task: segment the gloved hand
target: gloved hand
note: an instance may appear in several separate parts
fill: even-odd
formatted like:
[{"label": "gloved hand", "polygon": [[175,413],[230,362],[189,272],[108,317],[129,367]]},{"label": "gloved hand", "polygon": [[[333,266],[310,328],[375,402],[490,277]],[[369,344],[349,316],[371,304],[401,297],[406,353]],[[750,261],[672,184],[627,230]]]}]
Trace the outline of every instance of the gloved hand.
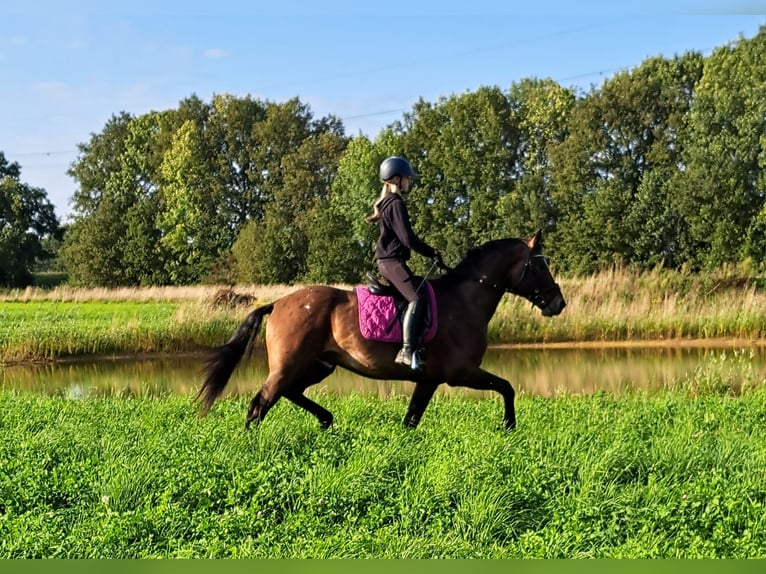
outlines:
[{"label": "gloved hand", "polygon": [[440,252],[436,251],[432,259],[435,263],[438,269],[442,270],[443,271],[447,271],[450,269],[444,262],[440,253]]}]

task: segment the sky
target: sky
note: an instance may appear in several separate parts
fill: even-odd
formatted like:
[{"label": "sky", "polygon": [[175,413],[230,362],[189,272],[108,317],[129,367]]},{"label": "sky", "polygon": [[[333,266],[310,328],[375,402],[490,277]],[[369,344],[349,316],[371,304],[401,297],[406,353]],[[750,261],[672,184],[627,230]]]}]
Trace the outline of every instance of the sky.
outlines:
[{"label": "sky", "polygon": [[216,93],[250,97],[280,103],[295,97],[308,106],[316,119],[332,114],[341,119],[349,136],[364,134],[374,139],[381,129],[399,119],[421,98],[431,102],[491,85],[505,89],[525,78],[549,78],[583,93],[621,71],[633,69],[650,57],[672,57],[691,51],[707,54],[740,38],[752,38],[766,22],[766,1],[738,0],[644,0],[631,7],[615,0],[542,0],[524,3],[512,0],[370,1],[234,0],[80,0],[4,0],[0,25],[0,149],[8,161],[20,164],[22,183],[45,189],[62,223],[71,216],[70,200],[78,184],[65,173],[77,156],[79,145],[102,131],[110,117],[125,112],[135,115],[175,108],[191,94],[209,102]]}]

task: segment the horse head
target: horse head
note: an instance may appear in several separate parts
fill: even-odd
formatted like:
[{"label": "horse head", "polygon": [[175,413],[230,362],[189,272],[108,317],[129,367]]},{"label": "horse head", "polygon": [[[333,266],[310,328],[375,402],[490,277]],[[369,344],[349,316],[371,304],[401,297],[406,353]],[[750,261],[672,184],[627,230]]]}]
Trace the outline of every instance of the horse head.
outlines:
[{"label": "horse head", "polygon": [[566,305],[565,301],[559,286],[554,279],[543,253],[542,229],[527,241],[520,259],[511,265],[507,279],[506,290],[528,300],[541,310],[542,315],[548,317],[555,316],[561,313]]}]

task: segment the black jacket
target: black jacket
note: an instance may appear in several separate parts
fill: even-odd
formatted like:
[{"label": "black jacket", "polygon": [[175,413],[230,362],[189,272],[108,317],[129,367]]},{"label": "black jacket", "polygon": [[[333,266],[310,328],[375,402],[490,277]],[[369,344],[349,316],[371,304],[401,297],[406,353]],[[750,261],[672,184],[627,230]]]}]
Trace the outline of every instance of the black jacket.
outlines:
[{"label": "black jacket", "polygon": [[376,259],[392,259],[409,260],[412,249],[426,257],[434,257],[437,251],[416,236],[412,228],[407,210],[404,202],[400,194],[388,193],[379,204],[380,215],[379,224],[380,235],[377,241],[375,253]]}]

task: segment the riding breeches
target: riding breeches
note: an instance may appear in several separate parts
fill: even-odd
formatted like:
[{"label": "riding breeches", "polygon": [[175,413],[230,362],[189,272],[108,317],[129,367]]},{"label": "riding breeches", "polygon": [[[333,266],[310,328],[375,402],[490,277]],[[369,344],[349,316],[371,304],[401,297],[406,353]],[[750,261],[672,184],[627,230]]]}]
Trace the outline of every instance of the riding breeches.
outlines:
[{"label": "riding breeches", "polygon": [[409,303],[418,300],[426,301],[426,294],[425,289],[419,289],[420,286],[416,284],[416,279],[412,272],[404,261],[396,259],[379,259],[377,262],[380,272],[399,292]]}]

